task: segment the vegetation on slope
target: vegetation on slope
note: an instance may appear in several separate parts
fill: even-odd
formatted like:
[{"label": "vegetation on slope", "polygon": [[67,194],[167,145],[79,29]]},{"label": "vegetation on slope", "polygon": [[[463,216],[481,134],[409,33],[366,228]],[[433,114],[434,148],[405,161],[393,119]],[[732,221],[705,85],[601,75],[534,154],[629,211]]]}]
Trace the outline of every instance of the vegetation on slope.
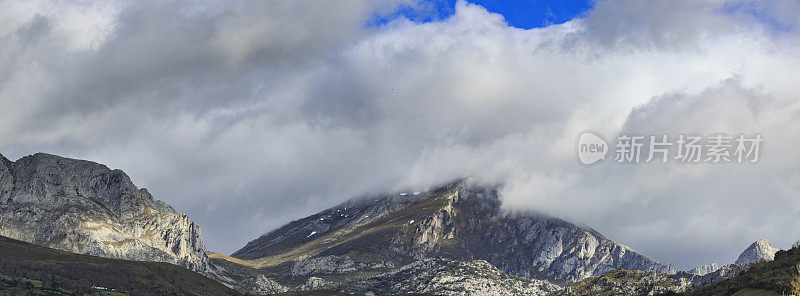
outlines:
[{"label": "vegetation on slope", "polygon": [[129,296],[127,292],[116,291],[100,287],[94,287],[77,290],[68,290],[61,287],[56,283],[47,281],[33,280],[25,278],[19,278],[0,275],[0,296],[33,295],[63,295],[106,296]]},{"label": "vegetation on slope", "polygon": [[564,289],[548,294],[552,296],[607,296],[616,295],[651,295],[668,294],[672,292],[681,285],[680,279],[669,276],[665,274],[658,274],[651,272],[616,269],[608,272],[600,276],[585,279],[577,282]]},{"label": "vegetation on slope", "polygon": [[90,287],[101,287],[112,288],[117,291],[125,291],[133,295],[240,295],[239,293],[198,273],[173,264],[157,262],[147,262],[123,260],[83,255],[56,250],[0,236],[0,273],[11,278],[21,278],[39,281],[66,290],[78,292],[94,290]]},{"label": "vegetation on slope", "polygon": [[783,250],[776,252],[774,261],[764,261],[751,264],[749,269],[729,279],[722,280],[687,294],[690,295],[733,295],[743,290],[766,290],[776,292],[777,295],[786,294],[791,295],[796,294],[800,294],[800,250],[796,247],[785,251]]},{"label": "vegetation on slope", "polygon": [[750,264],[749,268],[732,277],[714,282],[708,285],[692,290],[690,284],[678,274],[673,276],[636,271],[618,270],[610,271],[604,275],[583,280],[576,283],[565,289],[550,294],[554,295],[677,295],[676,291],[691,290],[681,295],[694,296],[757,296],[796,295],[800,294],[800,250],[796,247],[786,251],[777,251],[774,261],[763,261]]}]

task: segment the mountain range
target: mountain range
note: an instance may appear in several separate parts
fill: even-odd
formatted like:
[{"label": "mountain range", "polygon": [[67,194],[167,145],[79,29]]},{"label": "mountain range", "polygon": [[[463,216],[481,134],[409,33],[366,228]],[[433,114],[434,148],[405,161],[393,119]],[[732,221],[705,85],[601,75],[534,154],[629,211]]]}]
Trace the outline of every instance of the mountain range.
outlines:
[{"label": "mountain range", "polygon": [[686,272],[653,259],[609,239],[591,228],[535,212],[503,212],[498,192],[501,185],[476,183],[467,179],[460,179],[424,192],[401,192],[354,199],[307,217],[290,222],[257,238],[229,256],[205,251],[199,226],[164,202],[156,200],[146,189],[137,188],[125,173],[93,162],[39,153],[12,162],[0,154],[0,236],[76,253],[121,259],[164,262],[180,265],[248,295],[324,289],[366,295],[421,293],[436,295],[581,295],[582,291],[609,291],[629,295],[691,291],[740,273],[756,262],[772,260],[778,250],[760,239],[744,251],[735,264],[718,267],[714,263]]}]

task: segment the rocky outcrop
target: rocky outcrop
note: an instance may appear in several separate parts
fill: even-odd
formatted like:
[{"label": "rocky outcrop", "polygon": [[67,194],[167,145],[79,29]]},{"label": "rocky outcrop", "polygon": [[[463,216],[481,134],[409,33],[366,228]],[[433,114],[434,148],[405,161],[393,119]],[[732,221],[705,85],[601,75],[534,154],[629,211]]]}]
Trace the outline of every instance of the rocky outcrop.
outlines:
[{"label": "rocky outcrop", "polygon": [[698,288],[703,287],[720,280],[732,277],[746,270],[746,266],[734,264],[726,264],[712,272],[708,273],[704,275],[698,275],[691,273],[687,276],[691,284],[688,290],[690,291]]},{"label": "rocky outcrop", "polygon": [[776,252],[781,250],[773,247],[766,239],[760,239],[753,243],[746,249],[740,255],[735,263],[740,265],[762,261],[772,261],[774,258]]},{"label": "rocky outcrop", "polygon": [[680,272],[675,275],[660,274],[651,272],[622,270],[613,270],[601,276],[580,281],[557,292],[550,294],[557,296],[578,296],[609,295],[627,295],[631,296],[652,295],[664,294],[670,292],[674,292],[678,293],[686,291],[692,284],[688,281],[684,272]]},{"label": "rocky outcrop", "polygon": [[305,283],[297,288],[298,291],[319,290],[326,289],[330,289],[334,287],[337,283],[336,282],[328,281],[322,278],[316,277],[309,277]]},{"label": "rocky outcrop", "polygon": [[356,272],[368,272],[396,268],[395,263],[391,262],[381,261],[371,262],[367,263],[363,262],[356,262],[349,257],[342,257],[330,255],[326,256],[316,257],[295,262],[291,270],[291,276],[304,276],[314,274],[328,273],[341,274]]},{"label": "rocky outcrop", "polygon": [[719,269],[719,268],[716,263],[712,263],[710,264],[698,266],[688,271],[690,273],[696,274],[699,275],[705,275],[713,272]]},{"label": "rocky outcrop", "polygon": [[559,291],[551,294],[555,296],[606,295],[635,296],[668,294],[669,292],[678,293],[691,292],[715,282],[732,277],[743,271],[743,267],[735,264],[728,264],[708,274],[700,275],[684,271],[680,271],[675,274],[667,274],[651,272],[625,270],[621,269],[610,271],[601,276],[586,279],[575,283]]},{"label": "rocky outcrop", "polygon": [[119,170],[112,170],[101,164],[40,153],[12,162],[0,156],[0,235],[53,248],[91,255],[136,260],[169,262],[202,272],[206,270],[208,261],[199,226],[164,202],[154,199],[147,190],[137,188],[126,174]]},{"label": "rocky outcrop", "polygon": [[248,295],[267,295],[286,292],[290,290],[272,278],[253,270],[243,271],[243,267],[219,264],[215,264],[213,258],[209,263],[206,275],[228,287]]},{"label": "rocky outcrop", "polygon": [[381,274],[351,283],[347,283],[338,287],[329,285],[325,288],[337,288],[342,291],[360,294],[371,294],[378,295],[401,294],[464,295],[544,295],[549,292],[559,290],[559,286],[543,281],[509,276],[484,260],[457,261],[441,258],[429,258],[411,263],[393,271]]}]

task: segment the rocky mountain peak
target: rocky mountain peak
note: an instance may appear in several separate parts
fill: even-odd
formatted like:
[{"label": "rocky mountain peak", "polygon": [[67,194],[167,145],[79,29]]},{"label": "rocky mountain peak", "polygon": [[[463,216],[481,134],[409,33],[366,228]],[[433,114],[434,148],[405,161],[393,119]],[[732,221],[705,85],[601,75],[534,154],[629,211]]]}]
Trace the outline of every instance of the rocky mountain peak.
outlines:
[{"label": "rocky mountain peak", "polygon": [[781,249],[773,247],[767,240],[762,238],[753,243],[746,249],[742,252],[735,263],[740,265],[750,263],[761,261],[763,260],[770,261],[774,260],[775,253]]},{"label": "rocky mountain peak", "polygon": [[198,271],[206,270],[207,259],[199,227],[185,215],[179,213],[166,203],[154,199],[147,190],[137,188],[123,171],[110,169],[104,165],[89,161],[71,159],[43,153],[37,153],[6,164],[0,168],[0,235],[59,249],[80,253],[125,259],[169,262],[179,264]]},{"label": "rocky mountain peak", "polygon": [[354,252],[403,264],[428,258],[445,258],[453,260],[483,260],[514,276],[547,280],[557,284],[569,283],[619,268],[669,273],[675,273],[675,267],[651,259],[623,245],[615,243],[593,230],[556,218],[534,213],[508,214],[502,211],[498,193],[499,187],[474,184],[467,180],[461,179],[425,192],[399,192],[367,199],[350,201],[288,224],[259,237],[231,255],[236,258],[255,261],[260,268],[311,259],[322,256],[346,256]]}]

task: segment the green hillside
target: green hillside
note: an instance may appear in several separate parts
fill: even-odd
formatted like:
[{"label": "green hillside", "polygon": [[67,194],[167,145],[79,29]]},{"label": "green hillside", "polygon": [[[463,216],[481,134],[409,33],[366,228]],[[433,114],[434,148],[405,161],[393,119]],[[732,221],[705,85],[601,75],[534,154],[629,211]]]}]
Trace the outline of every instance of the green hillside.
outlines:
[{"label": "green hillside", "polygon": [[763,295],[793,295],[800,294],[800,250],[796,247],[785,251],[782,250],[777,252],[773,261],[761,262],[755,263],[746,271],[738,275],[728,279],[722,280],[687,294],[690,295]]},{"label": "green hillside", "polygon": [[[104,292],[92,287],[103,287],[117,291],[116,295],[127,293],[134,295],[240,295],[239,293],[202,275],[179,266],[167,263],[133,261],[105,258],[78,254],[56,250],[0,236],[0,272],[3,276],[3,282],[15,283],[15,287],[5,287],[3,293],[22,287],[33,293],[36,289],[51,288],[57,290],[68,291],[74,295],[92,294],[99,295],[113,295],[116,293]],[[45,295],[60,295],[54,293]]]}]

